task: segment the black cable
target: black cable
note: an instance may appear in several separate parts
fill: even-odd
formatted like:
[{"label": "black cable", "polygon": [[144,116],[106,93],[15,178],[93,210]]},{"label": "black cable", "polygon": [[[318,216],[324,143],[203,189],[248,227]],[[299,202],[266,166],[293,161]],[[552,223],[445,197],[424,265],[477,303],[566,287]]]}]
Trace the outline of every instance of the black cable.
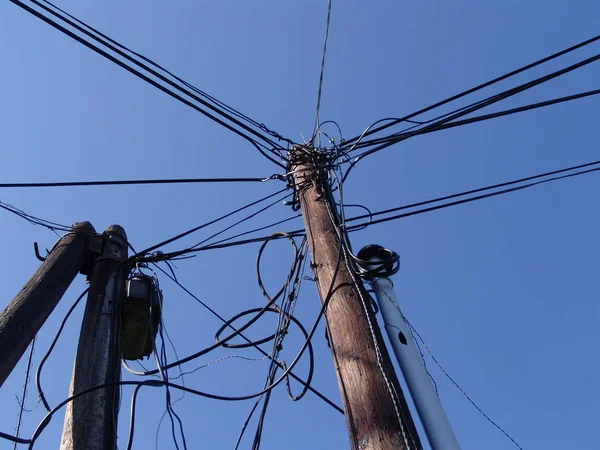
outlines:
[{"label": "black cable", "polygon": [[[325,202],[331,223],[335,229],[341,246],[340,251],[343,255],[346,268],[352,279],[361,302],[370,331],[377,359],[377,365],[385,381],[388,392],[396,413],[403,439],[408,449],[409,445],[403,424],[407,425],[409,436],[415,449],[422,449],[418,434],[410,414],[406,400],[402,394],[398,381],[388,379],[390,368],[393,374],[393,368],[385,364],[380,347],[383,343],[378,341],[377,335],[372,323],[375,319],[371,314],[370,304],[372,304],[372,300],[366,293],[364,287],[360,281],[361,274],[357,264],[361,259],[353,255],[352,249],[348,235],[348,230],[346,226],[345,211],[343,199],[343,186],[336,172],[339,167],[333,166],[327,172],[330,180],[325,179],[321,166],[321,186],[330,186],[336,183],[339,199],[339,213],[335,209],[336,202],[333,197],[333,192],[331,188],[325,190],[326,195]],[[394,267],[398,256],[394,254],[390,258],[390,268],[383,268],[391,273],[398,270],[399,266]],[[373,274],[380,269],[374,269]],[[337,361],[337,356],[334,351],[334,356]],[[353,413],[349,410],[349,415]]]},{"label": "black cable", "polygon": [[[458,205],[492,197],[518,191],[554,181],[568,178],[590,173],[600,171],[600,167],[581,171],[571,174],[553,177],[545,180],[534,182],[519,186],[506,189],[464,199],[446,203],[406,213],[380,219],[370,221],[369,226],[375,224],[382,223],[407,217],[421,214]],[[360,227],[364,227],[366,224],[362,223],[345,228],[349,231],[355,230]],[[450,197],[459,196],[461,194],[456,194]],[[377,215],[379,213],[373,213],[373,215]],[[428,203],[432,201],[428,201],[423,203]],[[402,209],[405,207],[400,207],[398,209]]]},{"label": "black cable", "polygon": [[428,131],[426,132],[432,132],[455,127],[505,116],[530,110],[544,107],[561,103],[583,98],[600,94],[600,89],[599,89],[545,101],[497,112],[452,122],[441,125],[436,129]]},{"label": "black cable", "polygon": [[215,242],[209,245],[221,244],[219,243],[227,242],[245,235],[251,234],[260,231],[276,226],[289,221],[294,220],[302,216],[301,214],[297,214],[297,215],[278,221],[244,232],[229,237]]},{"label": "black cable", "polygon": [[449,195],[428,200],[410,204],[375,212],[376,213],[370,212],[369,214],[361,215],[346,219],[346,222],[350,222],[366,218],[372,219],[372,217],[387,214],[394,212],[440,202],[442,201],[477,193],[521,183],[573,171],[598,165],[600,164],[600,160],[539,174],[510,181],[487,186],[475,189]]},{"label": "black cable", "polygon": [[51,409],[46,399],[41,382],[41,375],[43,367],[53,350],[64,328],[68,319],[79,303],[89,291],[89,287],[83,291],[70,308],[62,320],[58,330],[54,337],[52,342],[48,350],[44,355],[39,364],[35,376],[35,380],[38,392],[39,398],[46,410],[50,411]]},{"label": "black cable", "polygon": [[48,4],[68,17],[99,36],[118,47],[143,60],[160,70],[169,75],[173,78],[200,95],[208,99],[223,109],[241,119],[245,120],[260,129],[279,140],[283,140],[289,143],[293,143],[277,133],[267,128],[265,125],[254,120],[215,98],[184,80],[147,57],[134,51],[127,47],[119,43],[105,34],[70,14],[47,0],[41,0]]},{"label": "black cable", "polygon": [[287,187],[274,193],[255,201],[245,205],[235,210],[217,218],[179,234],[173,237],[163,241],[144,250],[138,253],[138,255],[144,255],[163,246],[173,242],[182,238],[201,229],[218,222],[235,214],[253,206],[257,204],[267,200],[287,190]]},{"label": "black cable", "polygon": [[24,211],[7,204],[0,201],[0,209],[3,209],[22,218],[26,220],[32,224],[42,226],[56,232],[57,231],[61,231],[66,232],[71,231],[71,228],[66,225],[60,224],[36,217],[26,213]]},{"label": "black cable", "polygon": [[133,180],[87,181],[59,182],[14,183],[0,183],[0,188],[18,188],[41,187],[64,187],[87,186],[131,185],[160,184],[181,184],[204,183],[210,183],[263,182],[275,178],[271,177],[265,178],[199,178],[177,179],[155,179]]},{"label": "black cable", "polygon": [[455,95],[429,106],[400,118],[394,119],[390,119],[390,123],[363,133],[363,135],[351,138],[345,141],[347,145],[354,142],[359,139],[378,132],[417,116],[475,92],[504,80],[535,67],[586,46],[600,40],[600,34],[587,40],[560,51],[498,77]]},{"label": "black cable", "polygon": [[[217,400],[230,401],[242,401],[258,397],[273,389],[280,383],[285,380],[300,359],[309,344],[324,313],[332,293],[334,284],[333,282],[324,301],[319,313],[309,333],[308,339],[304,343],[293,361],[285,370],[280,377],[269,386],[262,390],[253,394],[242,396],[224,396],[200,391],[176,384],[157,380],[147,380],[142,382],[128,381],[123,381],[103,384],[83,390],[70,396],[65,400],[60,403],[47,414],[37,427],[31,439],[23,439],[4,433],[0,433],[0,437],[21,443],[29,444],[29,449],[33,448],[35,441],[48,424],[53,416],[57,411],[68,403],[81,396],[97,390],[111,387],[132,385],[137,386],[141,385],[153,387],[158,387],[167,386],[196,395]],[[181,364],[185,361],[181,360],[164,367],[168,368]],[[341,257],[341,252],[334,273],[334,282]],[[226,342],[237,334],[234,333],[220,342]],[[246,324],[245,327],[250,325]]]},{"label": "black cable", "polygon": [[319,128],[319,115],[321,100],[323,80],[324,76],[325,62],[329,32],[330,25],[332,4],[332,0],[328,0],[328,7],[326,23],[325,34],[323,46],[321,63],[319,79],[317,97],[317,102],[315,114],[315,120],[313,132],[313,136],[317,135]]},{"label": "black cable", "polygon": [[[223,126],[253,144],[256,149],[265,157],[280,167],[285,167],[285,165],[267,155],[254,138],[250,137],[239,130],[176,93],[110,54],[57,23],[19,0],[8,0],[35,16],[114,63],[136,76]],[[181,91],[203,105],[221,115],[250,133],[257,136],[271,144],[275,144],[267,138],[261,135],[232,117],[224,113],[192,93],[186,92],[170,80],[149,67],[142,64],[116,47],[103,41],[103,45],[170,85]],[[65,18],[36,0],[30,0],[35,4],[100,43],[101,40],[74,22]]]},{"label": "black cable", "polygon": [[432,121],[427,121],[428,125],[423,128],[382,138],[362,145],[371,145],[383,142],[383,143],[360,154],[358,158],[363,158],[387,147],[416,135],[427,133],[431,131],[436,130],[443,125],[458,118],[527,90],[582,67],[592,63],[600,59],[600,53],[579,62],[569,66],[505,91],[481,101],[472,104],[447,114],[440,116]]},{"label": "black cable", "polygon": [[137,397],[139,391],[143,385],[136,386],[132,395],[130,411],[130,422],[128,438],[126,450],[132,450],[133,441],[135,426],[135,409],[136,405]]},{"label": "black cable", "polygon": [[241,219],[229,226],[215,233],[207,238],[196,244],[190,248],[196,248],[204,244],[210,240],[241,224],[246,222],[276,205],[288,198],[292,194],[285,194],[283,197],[279,198],[262,208],[252,213]]},{"label": "black cable", "polygon": [[[226,319],[224,318],[190,291],[178,281],[159,266],[155,266],[172,280],[176,284],[189,295],[193,298],[212,314],[222,322],[226,322]],[[337,405],[317,390],[311,386],[305,381],[290,371],[289,376],[293,378],[300,383],[326,403],[339,412],[343,414],[343,409]],[[257,345],[253,345],[263,356],[267,357],[270,355]],[[241,333],[238,335],[249,343],[253,342]],[[230,323],[229,328],[234,331],[238,331],[238,329],[234,327]],[[282,364],[279,368],[286,369]]]}]

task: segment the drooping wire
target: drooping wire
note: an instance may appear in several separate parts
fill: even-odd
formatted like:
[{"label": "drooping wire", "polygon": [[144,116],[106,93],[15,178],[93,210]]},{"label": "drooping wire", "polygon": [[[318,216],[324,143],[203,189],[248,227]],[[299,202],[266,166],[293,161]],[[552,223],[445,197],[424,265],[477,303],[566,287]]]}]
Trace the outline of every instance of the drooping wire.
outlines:
[{"label": "drooping wire", "polygon": [[[174,277],[159,266],[155,266],[190,296],[199,303],[214,316],[219,319],[222,323],[226,324],[228,328],[235,332],[239,331],[236,327],[232,325],[231,321],[228,321],[189,290]],[[289,376],[293,378],[300,383],[326,403],[343,415],[343,410],[336,404],[305,381],[290,371]],[[270,357],[270,355],[252,341],[246,337],[243,333],[239,333],[239,336],[256,349],[265,357]],[[282,365],[279,367],[284,370],[287,369]]]},{"label": "drooping wire", "polygon": [[28,214],[21,210],[11,205],[4,203],[0,200],[0,208],[5,210],[22,218],[34,225],[38,225],[46,228],[58,234],[57,231],[61,231],[66,232],[71,231],[71,227],[61,224],[42,219],[32,215]]},{"label": "drooping wire", "polygon": [[523,450],[521,446],[517,443],[515,439],[511,436],[500,426],[487,415],[471,398],[464,390],[446,371],[435,357],[432,352],[416,329],[412,325],[405,316],[404,319],[410,330],[416,335],[423,346],[427,351],[429,355],[441,371],[452,383],[465,397],[478,412],[482,414],[484,418],[488,421],[504,434],[518,449]]},{"label": "drooping wire", "polygon": [[89,292],[89,288],[86,288],[80,295],[69,309],[63,318],[49,348],[42,358],[36,371],[35,380],[39,398],[45,409],[50,413],[51,409],[46,399],[45,394],[42,388],[41,377],[42,371],[45,363],[50,356],[70,316],[84,296]]},{"label": "drooping wire", "polygon": [[[20,400],[17,398],[20,407],[18,415],[18,419],[15,431],[15,435],[17,438],[19,437],[22,421],[24,411],[26,411],[25,404],[26,399],[27,395],[27,387],[29,383],[30,379],[30,374],[32,363],[33,356],[35,348],[35,344],[37,337],[35,335],[31,342],[30,347],[30,351],[28,355],[27,364],[25,373],[25,377],[23,387],[22,395]],[[17,442],[13,442],[13,450],[17,450]]]}]

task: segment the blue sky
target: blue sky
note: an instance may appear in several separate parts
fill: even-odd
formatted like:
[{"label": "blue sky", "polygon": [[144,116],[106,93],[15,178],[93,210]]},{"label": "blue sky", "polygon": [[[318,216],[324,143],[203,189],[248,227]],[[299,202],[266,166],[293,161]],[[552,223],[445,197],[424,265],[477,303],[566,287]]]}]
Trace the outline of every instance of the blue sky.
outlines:
[{"label": "blue sky", "polygon": [[[600,215],[593,200],[600,178],[592,174],[503,196],[379,225],[352,234],[353,249],[375,242],[401,253],[402,269],[393,277],[404,312],[446,370],[490,417],[508,431],[524,449],[593,448],[598,415],[600,366],[594,354],[599,339],[597,289]],[[280,171],[243,140],[5,1],[0,6],[0,137],[2,182],[205,177],[265,177]],[[346,138],[356,135],[377,119],[403,115],[598,34],[599,3],[591,1],[461,2],[334,1],[320,119],[338,121]],[[242,2],[80,2],[61,0],[57,4],[120,42],[149,57],[200,88],[296,142],[311,135],[327,5],[325,0]],[[345,186],[345,201],[366,205],[374,211],[599,159],[595,133],[600,104],[595,97],[414,138],[375,154],[359,164]],[[99,232],[114,223],[122,224],[135,248],[144,248],[283,187],[277,180],[262,184],[107,187],[0,191],[0,200],[40,217],[66,224],[88,219]],[[225,317],[265,303],[256,284],[254,266],[258,244],[202,253],[177,265],[181,282]],[[274,392],[263,434],[263,449],[349,448],[344,418],[310,393],[298,403],[289,401],[283,386]],[[188,448],[232,449],[252,402],[219,402],[187,395],[174,407],[184,421]],[[5,306],[38,267],[32,242],[51,248],[57,236],[2,210],[0,305]],[[180,357],[211,345],[220,323],[170,281],[160,277],[165,299],[165,324]],[[427,360],[463,449],[505,449],[516,448],[469,404],[459,391]],[[187,375],[185,385],[224,395],[243,395],[261,390],[267,363],[230,359]],[[66,398],[83,308],[77,308],[45,369],[42,382],[51,405]],[[492,107],[492,111],[598,88],[598,62]],[[140,393],[134,448],[153,448],[157,424],[164,411],[164,391],[152,389]],[[25,366],[25,357],[0,391],[0,431],[13,432]],[[314,386],[340,404],[330,352],[320,329],[315,336],[316,364]],[[37,366],[67,309],[85,287],[79,276],[40,333],[33,360]],[[263,266],[268,289],[280,286],[292,254],[281,241],[268,248]],[[505,89],[598,53],[597,44],[498,85]],[[313,283],[304,283],[296,316],[311,325],[320,307]],[[30,383],[22,434],[29,437],[43,416],[43,406],[35,407],[35,386]],[[63,422],[59,412],[36,444],[36,449],[57,447]],[[293,215],[288,207],[278,204],[239,232]],[[118,447],[125,447],[131,388],[123,388]],[[185,371],[232,354],[255,358],[258,353],[222,350],[187,365]],[[192,245],[220,229],[215,227],[166,247],[173,251]],[[290,361],[302,342],[295,331],[286,342],[282,357]],[[248,334],[257,338],[272,331],[275,322],[269,317]],[[174,448],[166,421],[159,436],[159,448]],[[499,91],[490,89],[468,98],[472,102]],[[272,231],[285,231],[301,227],[296,220]],[[252,426],[241,448],[251,447]],[[305,374],[308,366],[302,361],[296,373]]]}]

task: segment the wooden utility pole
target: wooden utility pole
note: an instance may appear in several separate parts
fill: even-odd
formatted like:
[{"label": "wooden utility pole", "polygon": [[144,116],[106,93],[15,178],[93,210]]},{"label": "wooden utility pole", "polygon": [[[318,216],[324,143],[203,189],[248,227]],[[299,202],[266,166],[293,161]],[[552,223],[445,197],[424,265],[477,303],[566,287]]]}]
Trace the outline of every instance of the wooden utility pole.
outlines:
[{"label": "wooden utility pole", "polygon": [[290,159],[296,189],[302,211],[311,257],[311,266],[322,303],[327,302],[325,313],[329,340],[344,408],[352,450],[418,450],[422,447],[403,394],[397,379],[374,315],[370,308],[368,295],[357,276],[351,273],[347,263],[348,255],[340,254],[339,224],[335,207],[331,203],[331,192],[328,185],[324,180],[324,172],[318,152],[312,149],[297,147],[291,152]]},{"label": "wooden utility pole", "polygon": [[88,237],[97,233],[88,221],[74,224],[72,230],[60,239],[37,271],[29,280],[22,289],[0,314],[0,387],[7,378],[33,339],[56,306],[75,277],[80,270],[84,260],[84,253]]},{"label": "wooden utility pole", "polygon": [[[126,234],[122,227],[114,225],[107,228],[102,235],[103,243],[101,256],[96,260],[91,274],[90,287],[80,335],[70,388],[70,395],[101,385],[120,382],[120,346],[118,318],[125,287],[127,268],[124,262],[127,258],[128,251]],[[113,386],[92,391],[75,399],[67,405],[60,450],[110,450],[116,448],[117,417],[119,400],[119,386]]]}]

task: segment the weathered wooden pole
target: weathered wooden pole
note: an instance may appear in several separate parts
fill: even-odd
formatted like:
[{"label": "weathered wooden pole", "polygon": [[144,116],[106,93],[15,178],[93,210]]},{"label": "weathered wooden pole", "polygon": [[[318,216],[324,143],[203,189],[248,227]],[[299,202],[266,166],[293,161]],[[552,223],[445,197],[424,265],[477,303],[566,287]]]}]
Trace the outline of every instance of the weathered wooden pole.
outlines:
[{"label": "weathered wooden pole", "polygon": [[[103,243],[101,256],[95,261],[90,281],[90,286],[71,382],[70,395],[101,385],[118,383],[120,379],[120,361],[119,316],[121,304],[124,294],[127,269],[125,262],[128,252],[126,232],[119,225],[112,225],[103,232]],[[110,450],[116,448],[116,438],[119,391],[118,385],[95,390],[76,398],[67,405],[60,450]]]},{"label": "weathered wooden pole", "polygon": [[357,275],[350,272],[347,250],[338,237],[341,230],[335,207],[331,201],[331,191],[325,179],[324,169],[315,150],[297,147],[289,154],[296,190],[302,211],[311,257],[311,266],[322,303],[327,303],[325,312],[328,334],[347,422],[352,450],[409,450],[422,449],[421,444],[374,315],[368,304],[368,296]]},{"label": "weathered wooden pole", "polygon": [[87,239],[97,233],[89,222],[81,222],[73,225],[72,230],[60,239],[37,271],[29,280],[22,289],[0,314],[0,386],[2,385],[44,323],[56,306],[82,267]]}]

